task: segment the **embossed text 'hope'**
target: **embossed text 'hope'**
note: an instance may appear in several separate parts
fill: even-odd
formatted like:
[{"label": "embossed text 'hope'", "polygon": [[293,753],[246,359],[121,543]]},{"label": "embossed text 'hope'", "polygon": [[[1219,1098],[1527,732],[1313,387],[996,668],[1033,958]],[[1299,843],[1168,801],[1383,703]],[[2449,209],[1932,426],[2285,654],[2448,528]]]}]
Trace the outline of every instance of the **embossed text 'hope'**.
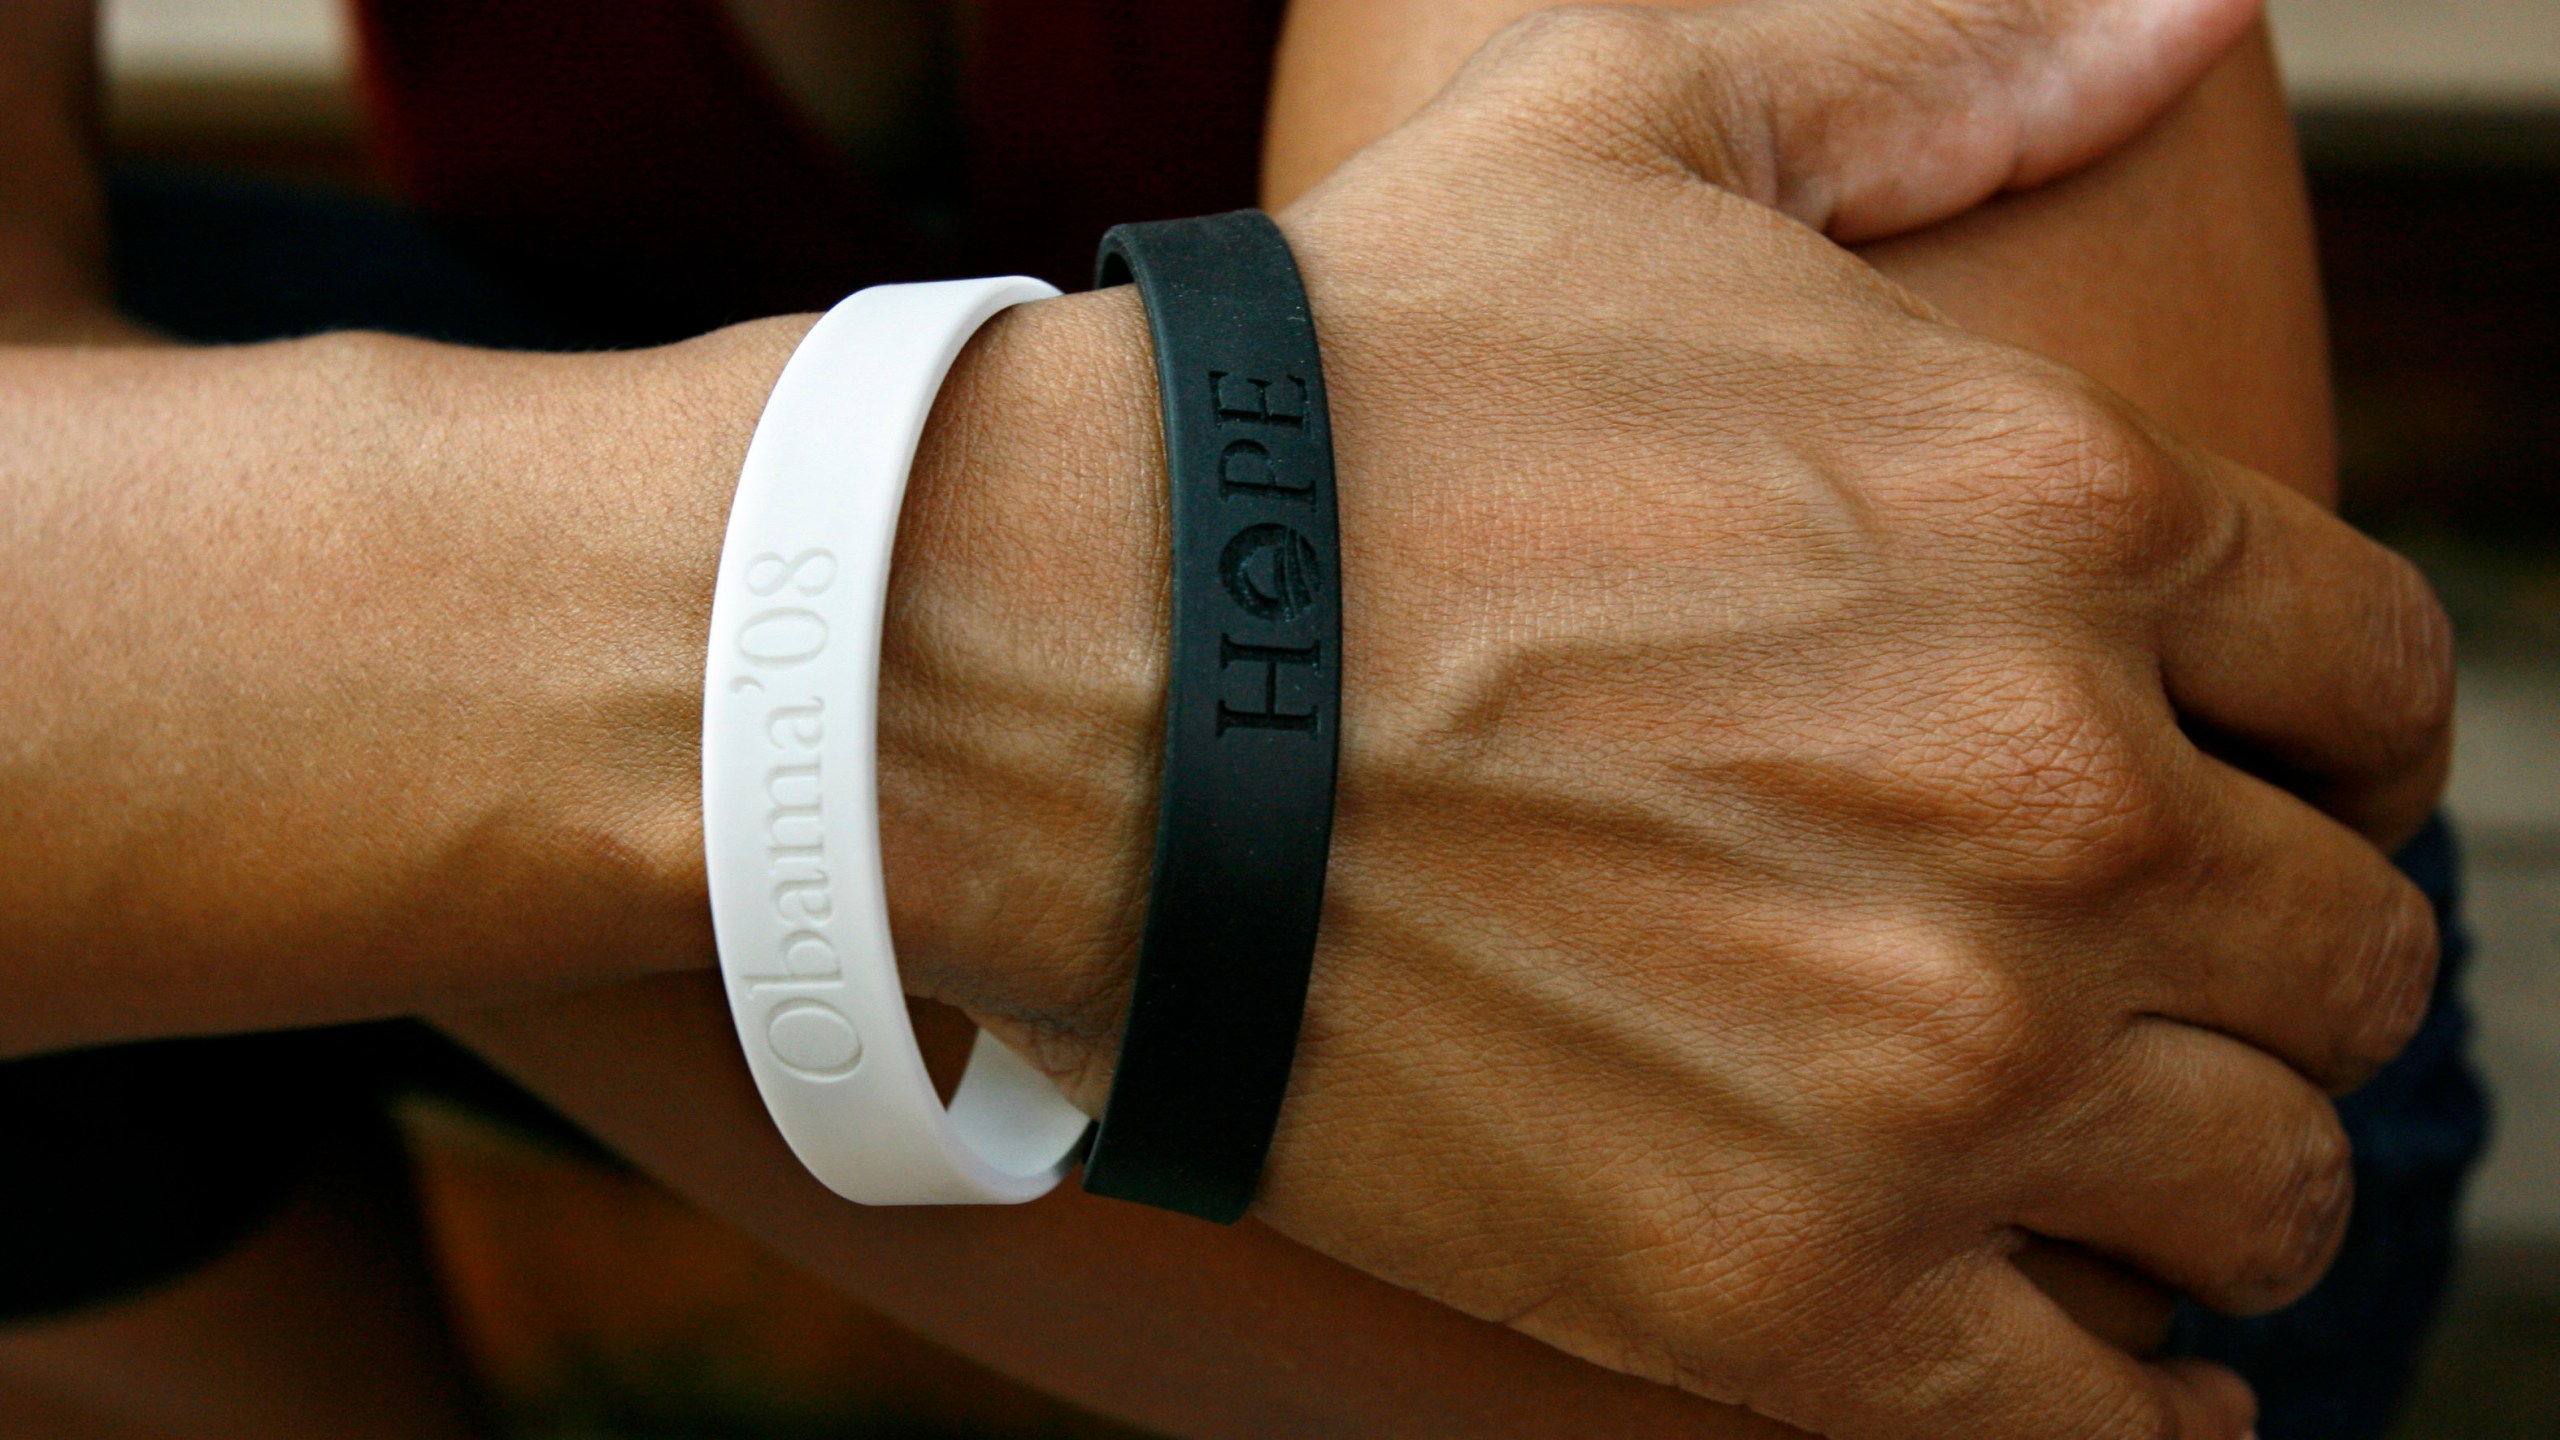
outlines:
[{"label": "embossed text 'hope'", "polygon": [[[1289,374],[1272,381],[1214,369],[1206,372],[1212,411],[1221,430],[1242,431],[1221,448],[1219,471],[1221,499],[1249,496],[1308,502],[1314,498],[1314,478],[1282,463],[1255,431],[1304,429],[1307,419],[1307,383]],[[1239,616],[1288,628],[1316,611],[1327,580],[1321,573],[1315,548],[1291,525],[1264,520],[1238,525],[1220,548],[1219,577]],[[1320,720],[1313,707],[1287,704],[1283,676],[1293,671],[1310,672],[1324,663],[1319,641],[1298,645],[1247,642],[1221,627],[1219,662],[1223,690],[1216,712],[1216,733],[1222,738],[1234,729],[1313,734]]]}]

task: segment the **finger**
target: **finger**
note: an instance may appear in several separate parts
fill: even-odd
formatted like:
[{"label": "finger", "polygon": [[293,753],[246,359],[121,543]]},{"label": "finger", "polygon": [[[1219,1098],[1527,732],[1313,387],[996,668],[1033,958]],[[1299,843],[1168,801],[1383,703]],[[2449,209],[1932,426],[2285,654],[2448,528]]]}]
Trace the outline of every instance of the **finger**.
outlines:
[{"label": "finger", "polygon": [[2050,1154],[2073,1157],[2037,1183],[2017,1222],[2040,1234],[2081,1244],[2123,1261],[2219,1310],[2260,1313],[2299,1298],[2324,1273],[2343,1236],[2354,1190],[2349,1144],[2331,1101],[2281,1062],[2230,1037],[2154,1017],[2128,1031],[2104,1075],[2089,1076],[2091,1103],[2063,1135],[2051,1138]]},{"label": "finger", "polygon": [[[1905,1440],[1914,1435],[1964,1435],[1979,1440],[2165,1440],[2241,1440],[2255,1419],[2255,1404],[2245,1383],[2226,1370],[2197,1361],[2145,1364],[2084,1330],[2003,1257],[1976,1254],[1897,1294],[1874,1319],[1891,1339],[1881,1348],[1808,1345],[1805,1382],[1792,1393],[1808,1398],[1775,1417],[1836,1440]],[[1834,1413],[1825,1397],[1860,1396],[1859,1414]]]},{"label": "finger", "polygon": [[2214,515],[2161,616],[2162,671],[2174,705],[2209,731],[2200,741],[2221,746],[2253,769],[2271,767],[2313,801],[2387,847],[2413,833],[2437,800],[2449,762],[2453,681],[2450,623],[2416,568],[2288,488],[2240,467],[2199,459],[2214,494]]},{"label": "finger", "polygon": [[2114,939],[2133,988],[2129,1001],[2141,1010],[2227,1034],[2270,1053],[2334,1095],[2355,1088],[2396,1057],[2416,1033],[2432,999],[2439,942],[2433,909],[2423,892],[2369,843],[2305,802],[2246,773],[2208,760],[2199,805],[2215,823],[2187,828],[2177,867],[2162,883],[2195,893],[2143,912],[2175,918],[2156,933],[2119,932]]},{"label": "finger", "polygon": [[2193,85],[2257,17],[2256,0],[1760,0],[1696,17],[1713,82],[1702,88],[1710,131],[1694,149],[1710,177],[1852,243],[1907,232],[1964,211],[1997,192],[2043,183],[2117,149]]}]

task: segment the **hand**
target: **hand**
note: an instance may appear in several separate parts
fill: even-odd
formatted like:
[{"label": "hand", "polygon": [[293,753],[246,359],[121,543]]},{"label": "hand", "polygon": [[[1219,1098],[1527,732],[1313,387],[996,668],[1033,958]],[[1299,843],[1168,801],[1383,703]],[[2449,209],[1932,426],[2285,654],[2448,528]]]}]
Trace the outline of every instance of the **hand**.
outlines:
[{"label": "hand", "polygon": [[[2206,22],[2162,7],[1997,5],[1956,30],[1935,9],[1836,5],[1554,15],[1508,32],[1438,103],[1287,213],[1325,340],[1340,445],[1348,628],[1342,800],[1309,1028],[1260,1213],[1312,1247],[1583,1356],[1839,1437],[2240,1435],[2246,1390],[2210,1366],[2136,1364],[2071,1324],[2010,1262],[2029,1234],[2089,1245],[2226,1309],[2281,1304],[2323,1268],[2349,1206],[2345,1146],[2321,1089],[2348,1086],[2397,1050],[2423,1007],[2434,947],[2423,904],[2354,828],[2215,757],[2236,749],[2282,765],[2336,814],[2380,838],[2414,823],[2442,775],[2446,630],[2412,570],[2267,480],[2187,451],[2073,372],[1959,332],[1773,206],[1849,234],[1920,223],[2080,154],[2116,117],[2058,103],[2082,69],[2116,63],[2112,27]],[[1147,502],[1127,481],[1065,514],[1035,494],[927,485],[905,540],[884,731],[893,879],[970,874],[961,904],[900,917],[917,969],[1099,1098],[1140,888],[1154,631],[1148,568],[1096,590],[1083,538],[1119,529],[1148,554]],[[1024,387],[1055,395],[1074,346],[1136,347],[1126,295],[1083,299],[999,330],[946,403],[953,415],[1003,416]],[[1004,469],[1001,420],[959,433],[972,485]],[[1131,594],[1058,635],[1056,594]],[[1086,478],[1033,466],[1049,491]]]}]

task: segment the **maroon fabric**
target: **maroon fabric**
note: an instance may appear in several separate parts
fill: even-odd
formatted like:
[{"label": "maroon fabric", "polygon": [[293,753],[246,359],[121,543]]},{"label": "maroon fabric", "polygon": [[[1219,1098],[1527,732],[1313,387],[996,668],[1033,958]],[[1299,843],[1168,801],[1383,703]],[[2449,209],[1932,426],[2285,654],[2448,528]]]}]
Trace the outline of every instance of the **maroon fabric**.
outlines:
[{"label": "maroon fabric", "polygon": [[928,275],[1017,269],[1079,287],[1101,228],[1113,223],[1251,204],[1279,0],[984,0],[963,58],[964,149],[956,226],[899,203],[844,161],[794,111],[715,0],[361,0],[365,82],[386,159],[411,199],[580,318],[628,317],[639,331],[675,332],[742,316],[819,306],[864,283]]},{"label": "maroon fabric", "polygon": [[973,261],[986,268],[1022,269],[1074,289],[1088,285],[1094,245],[1109,224],[1213,212],[1254,204],[1271,65],[1285,0],[986,0],[965,83],[970,125]]}]

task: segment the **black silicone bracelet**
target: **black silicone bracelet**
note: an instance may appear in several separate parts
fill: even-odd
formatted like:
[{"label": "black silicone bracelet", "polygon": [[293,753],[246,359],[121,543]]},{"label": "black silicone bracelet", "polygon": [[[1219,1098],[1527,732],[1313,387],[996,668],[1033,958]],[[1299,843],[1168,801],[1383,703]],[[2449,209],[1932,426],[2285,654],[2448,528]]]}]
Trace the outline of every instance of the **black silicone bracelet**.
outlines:
[{"label": "black silicone bracelet", "polygon": [[1314,326],[1295,262],[1276,224],[1256,210],[1115,228],[1101,241],[1098,284],[1135,280],[1154,335],[1170,493],[1171,644],[1156,847],[1141,953],[1113,1087],[1083,1171],[1086,1190],[1229,1223],[1244,1215],[1256,1188],[1292,1067],[1319,919],[1331,828],[1339,719],[1340,577],[1331,439]]}]

